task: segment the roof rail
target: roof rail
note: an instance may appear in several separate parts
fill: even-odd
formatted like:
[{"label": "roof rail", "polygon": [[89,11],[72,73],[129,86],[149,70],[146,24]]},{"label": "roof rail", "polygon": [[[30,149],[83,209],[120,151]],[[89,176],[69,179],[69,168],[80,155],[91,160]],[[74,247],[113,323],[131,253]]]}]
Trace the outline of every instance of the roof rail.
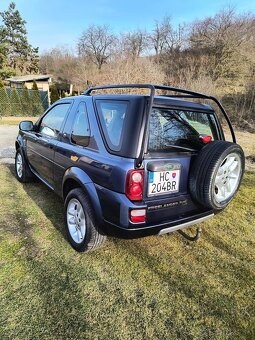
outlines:
[{"label": "roof rail", "polygon": [[150,94],[149,103],[147,111],[147,119],[145,123],[143,134],[143,138],[140,144],[140,150],[139,154],[137,158],[137,167],[140,167],[143,159],[144,153],[148,152],[147,151],[147,147],[149,130],[149,122],[150,112],[151,112],[156,90],[162,90],[180,93],[178,95],[174,94],[170,95],[159,95],[161,96],[185,98],[196,99],[206,99],[211,100],[216,103],[223,115],[226,120],[231,133],[232,139],[235,144],[236,140],[233,128],[229,118],[225,110],[219,100],[212,96],[209,96],[201,93],[188,90],[180,88],[169,86],[160,85],[152,84],[114,84],[110,85],[96,86],[92,87],[83,92],[83,95],[90,96],[93,91],[111,89],[126,89],[130,88],[145,89],[150,89]]}]

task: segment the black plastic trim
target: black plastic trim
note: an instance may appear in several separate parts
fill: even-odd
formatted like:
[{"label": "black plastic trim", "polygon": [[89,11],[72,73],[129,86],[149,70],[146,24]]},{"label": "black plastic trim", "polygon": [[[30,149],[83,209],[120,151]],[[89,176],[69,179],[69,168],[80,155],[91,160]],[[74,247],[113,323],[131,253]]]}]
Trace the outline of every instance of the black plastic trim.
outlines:
[{"label": "black plastic trim", "polygon": [[143,135],[143,142],[138,156],[136,160],[136,166],[139,167],[141,166],[144,155],[147,151],[148,142],[149,126],[150,115],[155,95],[155,91],[158,90],[172,91],[173,92],[181,93],[181,95],[175,95],[177,94],[169,95],[159,95],[165,97],[177,97],[181,98],[202,99],[206,99],[214,101],[217,105],[221,111],[229,127],[231,134],[233,142],[236,143],[236,140],[233,128],[229,118],[225,110],[219,100],[212,96],[209,96],[202,93],[192,91],[170,86],[166,86],[153,84],[114,84],[112,85],[98,86],[92,87],[86,90],[82,95],[90,96],[93,91],[109,89],[137,88],[140,89],[149,89],[150,93],[149,104],[147,110],[147,118],[145,124],[145,129]]}]

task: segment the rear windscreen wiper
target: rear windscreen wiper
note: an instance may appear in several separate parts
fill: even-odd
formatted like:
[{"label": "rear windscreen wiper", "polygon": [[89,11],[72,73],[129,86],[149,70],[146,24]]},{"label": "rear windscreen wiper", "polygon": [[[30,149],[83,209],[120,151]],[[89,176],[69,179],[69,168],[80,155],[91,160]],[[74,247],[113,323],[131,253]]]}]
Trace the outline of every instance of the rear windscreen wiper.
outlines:
[{"label": "rear windscreen wiper", "polygon": [[198,150],[195,149],[184,147],[173,145],[166,145],[167,148],[172,148],[182,150],[189,151],[193,151],[193,152]]}]

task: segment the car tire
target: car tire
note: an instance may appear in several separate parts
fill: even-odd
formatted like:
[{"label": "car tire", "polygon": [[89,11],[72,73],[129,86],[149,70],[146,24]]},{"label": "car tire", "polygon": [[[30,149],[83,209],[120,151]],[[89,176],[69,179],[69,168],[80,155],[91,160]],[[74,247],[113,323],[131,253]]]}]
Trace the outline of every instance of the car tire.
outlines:
[{"label": "car tire", "polygon": [[225,208],[233,198],[238,190],[243,176],[245,163],[245,158],[243,150],[238,144],[224,141],[213,141],[202,148],[192,164],[189,179],[189,187],[192,198],[203,206],[215,210],[220,210]]},{"label": "car tire", "polygon": [[96,249],[100,247],[105,241],[106,237],[98,227],[96,224],[95,213],[84,191],[80,188],[75,188],[68,193],[65,202],[66,226],[67,233],[68,239],[70,243],[75,250],[79,252],[88,252]]},{"label": "car tire", "polygon": [[33,176],[29,168],[22,152],[20,149],[17,149],[15,157],[15,173],[16,177],[21,183],[25,183],[31,181],[31,180],[33,177]]}]

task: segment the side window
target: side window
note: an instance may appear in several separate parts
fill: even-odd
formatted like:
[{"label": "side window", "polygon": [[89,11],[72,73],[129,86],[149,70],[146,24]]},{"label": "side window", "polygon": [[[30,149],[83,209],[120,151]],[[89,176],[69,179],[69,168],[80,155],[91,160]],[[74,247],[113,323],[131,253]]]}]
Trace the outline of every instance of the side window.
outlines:
[{"label": "side window", "polygon": [[128,102],[122,101],[109,101],[98,100],[96,102],[97,108],[99,115],[100,120],[104,133],[108,146],[113,150],[117,151],[120,150],[122,139],[122,134],[125,120],[128,107]]},{"label": "side window", "polygon": [[216,126],[216,122],[214,117],[212,114],[208,114],[199,112],[185,111],[180,111],[179,116],[195,129],[198,133],[202,134],[206,134],[211,136],[213,140],[218,138],[218,136]]},{"label": "side window", "polygon": [[86,104],[83,102],[81,102],[78,107],[75,118],[72,131],[71,138],[72,142],[78,145],[83,146],[88,146],[89,142],[90,134],[90,129],[86,107]]},{"label": "side window", "polygon": [[45,115],[40,124],[39,131],[41,133],[46,136],[56,138],[60,132],[61,126],[65,118],[67,112],[71,104],[69,103],[62,103],[64,104],[59,104],[55,106]]}]

